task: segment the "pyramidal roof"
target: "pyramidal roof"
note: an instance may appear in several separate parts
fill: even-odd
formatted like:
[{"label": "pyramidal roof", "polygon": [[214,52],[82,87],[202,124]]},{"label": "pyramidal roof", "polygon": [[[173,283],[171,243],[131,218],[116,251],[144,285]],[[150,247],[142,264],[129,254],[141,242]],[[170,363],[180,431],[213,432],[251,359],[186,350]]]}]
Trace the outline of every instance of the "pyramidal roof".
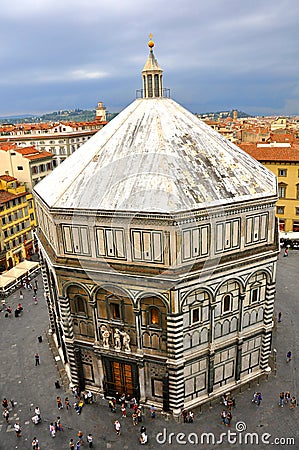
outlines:
[{"label": "pyramidal roof", "polygon": [[150,46],[150,56],[142,72],[143,80],[143,97],[134,101],[44,179],[34,187],[34,191],[50,208],[107,211],[162,213],[175,213],[267,197],[275,197],[277,188],[274,174],[173,100],[162,96],[162,71],[157,62]]}]

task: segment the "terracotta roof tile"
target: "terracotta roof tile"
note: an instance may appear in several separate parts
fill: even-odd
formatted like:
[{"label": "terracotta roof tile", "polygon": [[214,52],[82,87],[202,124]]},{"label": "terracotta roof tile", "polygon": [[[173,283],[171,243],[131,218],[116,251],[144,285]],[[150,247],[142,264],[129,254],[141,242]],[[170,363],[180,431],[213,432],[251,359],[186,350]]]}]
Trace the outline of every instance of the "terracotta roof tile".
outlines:
[{"label": "terracotta roof tile", "polygon": [[276,146],[270,147],[258,147],[257,144],[245,143],[241,143],[239,147],[254,158],[259,161],[294,161],[299,162],[299,144],[294,144],[290,147],[280,147]]}]

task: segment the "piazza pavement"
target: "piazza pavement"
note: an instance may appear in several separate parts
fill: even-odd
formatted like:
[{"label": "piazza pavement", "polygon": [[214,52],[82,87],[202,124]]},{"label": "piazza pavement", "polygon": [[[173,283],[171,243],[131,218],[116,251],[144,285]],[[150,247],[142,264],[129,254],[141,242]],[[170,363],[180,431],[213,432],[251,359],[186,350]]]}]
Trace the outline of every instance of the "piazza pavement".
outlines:
[{"label": "piazza pavement", "polygon": [[[73,404],[74,399],[66,384],[63,385],[63,373],[57,369],[62,366],[57,354],[51,351],[51,342],[47,335],[49,326],[46,305],[43,295],[41,275],[38,275],[38,305],[34,304],[32,290],[23,290],[24,295],[22,316],[5,318],[4,313],[0,312],[0,354],[1,358],[0,387],[1,398],[13,399],[15,403],[14,409],[10,407],[10,416],[8,424],[0,414],[0,450],[31,450],[31,443],[34,436],[38,437],[41,450],[68,450],[70,437],[76,440],[78,430],[82,430],[85,436],[90,432],[94,438],[94,446],[95,450],[116,449],[128,449],[133,450],[141,447],[139,443],[139,426],[134,427],[128,409],[128,417],[122,419],[119,406],[116,413],[111,413],[106,400],[97,396],[96,402],[90,405],[85,405],[80,416],[73,408],[57,411],[56,398],[59,394],[63,399],[68,396]],[[151,419],[148,409],[144,409],[143,424],[146,428],[149,440],[146,447],[150,449],[192,449],[196,448],[207,449],[253,448],[266,449],[271,445],[277,448],[299,448],[298,407],[291,411],[287,404],[282,408],[278,406],[279,392],[288,390],[299,399],[298,382],[299,303],[298,299],[299,285],[299,250],[291,250],[285,259],[280,253],[277,270],[277,289],[275,307],[275,315],[282,312],[282,322],[275,325],[273,340],[276,358],[276,370],[272,371],[268,378],[240,388],[240,392],[235,392],[236,406],[232,411],[233,417],[230,429],[221,423],[220,413],[224,407],[219,400],[194,409],[195,419],[193,424],[178,423],[169,415],[158,411],[155,419]],[[50,437],[49,424],[55,421],[57,415],[61,417],[65,432],[57,432],[55,439]],[[39,406],[43,422],[35,426],[31,421],[35,406]],[[19,301],[19,290],[6,299],[6,303],[14,309]],[[257,390],[262,393],[263,398],[260,408],[251,402],[253,394]],[[117,437],[112,424],[116,418],[122,423],[121,435]],[[17,420],[22,426],[22,436],[17,439],[13,426]],[[292,350],[293,358],[290,363],[286,363],[286,352]],[[34,355],[37,351],[40,356],[40,366],[35,366]],[[61,377],[61,389],[55,389],[55,381]],[[38,336],[42,336],[43,340],[39,343]],[[88,448],[86,443],[81,449]],[[206,433],[210,433],[208,442]]]}]

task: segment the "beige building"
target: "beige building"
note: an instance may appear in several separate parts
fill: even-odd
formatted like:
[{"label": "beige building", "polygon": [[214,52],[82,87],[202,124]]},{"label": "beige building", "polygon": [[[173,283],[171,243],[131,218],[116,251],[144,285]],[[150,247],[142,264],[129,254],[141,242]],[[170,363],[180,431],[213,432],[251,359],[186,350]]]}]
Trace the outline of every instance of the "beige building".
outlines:
[{"label": "beige building", "polygon": [[0,144],[14,143],[19,147],[33,147],[42,152],[49,152],[53,154],[53,167],[57,166],[73,153],[107,123],[106,118],[106,109],[100,101],[98,103],[95,120],[90,122],[68,122],[48,123],[32,124],[4,125],[0,126]]},{"label": "beige building", "polygon": [[31,192],[33,187],[53,170],[53,156],[50,152],[37,150],[35,147],[19,147],[15,144],[8,143],[0,145],[0,172],[4,173],[16,178],[20,182],[24,184],[26,188]]},{"label": "beige building", "polygon": [[142,73],[142,94],[99,132],[34,188],[39,226],[38,233],[46,298],[49,311],[50,327],[71,382],[109,396],[124,392],[130,397],[135,396],[144,404],[154,404],[180,416],[183,407],[190,408],[210,400],[267,372],[271,345],[278,238],[278,229],[275,219],[277,188],[275,176],[263,166],[166,95],[168,91],[162,87],[162,71],[153,53],[154,42],[149,41],[150,52]]}]

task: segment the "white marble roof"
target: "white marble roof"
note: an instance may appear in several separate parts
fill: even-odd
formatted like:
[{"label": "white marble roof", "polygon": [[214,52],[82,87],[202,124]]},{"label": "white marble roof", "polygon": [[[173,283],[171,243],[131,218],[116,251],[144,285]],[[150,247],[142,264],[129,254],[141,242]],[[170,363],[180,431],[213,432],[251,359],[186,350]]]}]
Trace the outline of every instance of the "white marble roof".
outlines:
[{"label": "white marble roof", "polygon": [[137,99],[83,145],[43,180],[35,186],[34,191],[50,207],[54,208],[114,211],[175,213],[236,202],[275,196],[277,188],[274,174],[180,105],[168,98]]}]

